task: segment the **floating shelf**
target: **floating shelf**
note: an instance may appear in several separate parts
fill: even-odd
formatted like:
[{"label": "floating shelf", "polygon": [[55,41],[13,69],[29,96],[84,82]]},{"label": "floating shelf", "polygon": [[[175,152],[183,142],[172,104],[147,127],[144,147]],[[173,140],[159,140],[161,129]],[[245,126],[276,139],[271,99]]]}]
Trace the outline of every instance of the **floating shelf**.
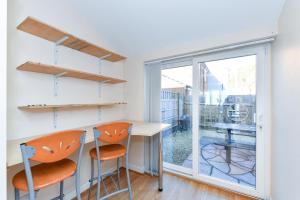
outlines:
[{"label": "floating shelf", "polygon": [[70,109],[74,108],[74,109],[78,108],[82,108],[99,107],[109,107],[119,105],[123,105],[128,103],[122,102],[115,102],[113,103],[108,103],[90,104],[67,104],[55,105],[39,104],[33,105],[19,106],[18,108],[24,111],[39,111],[55,109]]},{"label": "floating shelf", "polygon": [[127,82],[124,80],[113,78],[107,76],[99,75],[91,73],[81,71],[70,69],[68,69],[52,65],[48,65],[40,63],[28,62],[27,62],[17,67],[18,70],[25,71],[54,75],[58,75],[61,77],[69,77],[93,81],[102,82],[106,84],[115,84]]},{"label": "floating shelf", "polygon": [[31,17],[27,17],[17,28],[18,29],[31,34],[42,38],[52,42],[56,43],[63,40],[63,42],[61,42],[61,45],[74,49],[87,54],[113,62],[114,62],[126,59],[125,57],[105,49],[97,46],[86,41],[78,38],[70,34],[60,30],[47,24],[35,19]]}]

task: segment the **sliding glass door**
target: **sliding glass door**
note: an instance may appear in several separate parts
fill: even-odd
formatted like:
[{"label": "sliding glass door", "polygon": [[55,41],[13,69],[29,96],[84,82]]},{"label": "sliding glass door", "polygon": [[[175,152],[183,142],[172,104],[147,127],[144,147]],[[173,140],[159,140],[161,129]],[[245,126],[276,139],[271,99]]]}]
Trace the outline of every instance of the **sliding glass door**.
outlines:
[{"label": "sliding glass door", "polygon": [[267,121],[264,117],[268,106],[266,106],[268,79],[265,70],[267,63],[265,46],[259,46],[208,54],[191,59],[183,64],[174,62],[170,65],[160,66],[160,73],[161,86],[160,91],[160,115],[161,121],[172,125],[170,129],[163,131],[163,151],[164,167],[174,171],[186,174],[196,179],[243,193],[259,197],[263,197],[265,185],[265,149],[269,148],[264,146],[264,138],[268,138],[263,125]]},{"label": "sliding glass door", "polygon": [[200,88],[199,104],[199,173],[204,175],[255,188],[256,184],[256,55],[246,56],[221,60],[198,63]]},{"label": "sliding glass door", "polygon": [[193,72],[194,79],[193,84],[193,158],[194,162],[193,175],[202,180],[240,192],[256,196],[262,196],[264,185],[264,162],[263,133],[262,128],[264,112],[263,109],[263,102],[264,96],[263,91],[264,81],[263,77],[264,71],[264,48],[247,48],[202,56],[194,59]]},{"label": "sliding glass door", "polygon": [[161,108],[161,122],[171,124],[170,128],[164,131],[163,136],[163,150],[164,166],[179,171],[187,173],[192,173],[193,156],[192,155],[192,116],[192,83],[193,65],[188,65],[186,66],[178,66],[161,70],[161,98],[160,102]]}]

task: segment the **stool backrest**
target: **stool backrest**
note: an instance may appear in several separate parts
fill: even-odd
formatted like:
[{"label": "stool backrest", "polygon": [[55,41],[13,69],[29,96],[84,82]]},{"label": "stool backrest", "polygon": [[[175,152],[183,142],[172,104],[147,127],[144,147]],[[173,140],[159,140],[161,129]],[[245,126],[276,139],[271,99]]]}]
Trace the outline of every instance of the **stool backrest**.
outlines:
[{"label": "stool backrest", "polygon": [[84,131],[80,130],[70,130],[66,131],[63,131],[44,136],[27,142],[24,144],[28,147],[32,147],[34,151],[32,158],[31,156],[30,158],[31,160],[46,163],[55,162],[63,159],[74,153],[80,146],[82,142],[81,140],[84,134]]},{"label": "stool backrest", "polygon": [[112,123],[106,124],[98,126],[94,128],[94,132],[97,131],[99,132],[99,138],[98,136],[99,141],[106,143],[112,144],[117,143],[126,139],[127,139],[131,131],[131,128],[132,124],[125,122],[114,122]]}]

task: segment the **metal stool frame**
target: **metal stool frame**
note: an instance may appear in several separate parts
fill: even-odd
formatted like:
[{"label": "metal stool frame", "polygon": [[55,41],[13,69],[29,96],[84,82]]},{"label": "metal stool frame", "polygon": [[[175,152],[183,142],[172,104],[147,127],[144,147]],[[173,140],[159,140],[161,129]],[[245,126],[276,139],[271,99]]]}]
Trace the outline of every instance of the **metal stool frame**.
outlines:
[{"label": "metal stool frame", "polygon": [[[94,160],[91,156],[91,172],[90,185],[88,195],[88,200],[90,199],[91,188],[92,188],[94,179],[95,180],[97,180],[97,185],[96,200],[102,200],[107,199],[110,197],[123,192],[129,192],[129,199],[132,200],[132,191],[130,182],[128,159],[129,151],[131,136],[132,125],[129,125],[128,129],[127,148],[126,146],[125,162],[127,181],[128,187],[126,188],[121,189],[120,186],[120,169],[119,171],[120,165],[120,157],[117,158],[117,172],[102,174],[102,162],[100,159],[99,143],[99,139],[101,135],[101,133],[95,126],[94,129],[93,127],[95,144],[97,155],[98,176],[94,178]],[[107,194],[104,196],[100,197],[100,186],[101,182],[103,183],[105,192],[107,193],[106,187],[104,182],[103,180],[105,177],[113,175],[117,173],[118,177],[118,187],[117,185],[118,190],[114,192]],[[112,179],[114,183],[115,184],[114,180]]]}]

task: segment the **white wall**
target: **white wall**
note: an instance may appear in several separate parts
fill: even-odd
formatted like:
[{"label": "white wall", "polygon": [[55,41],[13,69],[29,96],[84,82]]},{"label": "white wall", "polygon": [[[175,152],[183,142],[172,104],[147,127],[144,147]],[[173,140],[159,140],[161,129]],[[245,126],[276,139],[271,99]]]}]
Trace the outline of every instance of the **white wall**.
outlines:
[{"label": "white wall", "polygon": [[[84,18],[80,13],[76,12],[72,9],[72,1],[60,1],[46,0],[42,1],[26,0],[12,0],[8,2],[8,119],[7,136],[8,140],[42,134],[50,132],[78,127],[99,122],[98,113],[97,109],[85,109],[58,111],[58,120],[56,130],[53,126],[53,112],[30,113],[19,110],[16,106],[31,104],[58,104],[81,103],[91,103],[117,101],[124,101],[124,85],[119,85],[105,86],[102,91],[102,97],[99,99],[98,90],[98,83],[96,82],[67,78],[60,78],[58,96],[54,98],[53,87],[53,76],[15,70],[17,66],[27,61],[41,62],[47,64],[53,64],[53,50],[54,44],[43,39],[25,33],[16,29],[16,26],[28,16],[34,17],[54,26],[88,41],[99,45],[122,54],[114,49],[114,45],[105,40]],[[98,59],[71,49],[60,47],[60,51],[58,65],[69,68],[82,70],[94,73],[98,73]],[[103,62],[102,74],[109,75],[118,78],[124,78],[124,62],[115,63]],[[118,106],[116,107],[103,109],[101,121],[109,121],[121,119],[125,118],[124,106]],[[93,145],[87,145],[85,149],[82,170],[82,184],[87,183],[90,166],[88,151]],[[13,194],[11,182],[12,176],[23,167],[20,165],[8,168],[8,199],[13,199]],[[39,199],[48,199],[58,193],[58,186],[41,191],[39,194]],[[66,194],[74,190],[74,184],[69,180],[65,186],[66,190]],[[116,166],[108,163],[105,168],[107,169]]]},{"label": "white wall", "polygon": [[300,25],[299,20],[300,0],[287,0],[282,12],[279,22],[279,31],[277,40],[273,46],[273,51],[272,94],[273,103],[272,108],[272,165],[272,196],[273,200],[288,200],[299,199],[300,161],[299,145],[300,139],[299,120],[300,108],[299,104],[300,100],[300,92],[299,88],[300,82]]},{"label": "white wall", "polygon": [[[6,103],[7,93],[7,84],[6,80],[7,76],[7,2],[8,1],[4,0],[0,2],[0,45],[1,43],[0,50],[0,139],[0,174],[0,178],[1,180],[5,180],[6,176],[6,122],[7,124],[6,115],[6,107],[7,101]],[[6,187],[7,185],[5,181],[0,181],[0,190],[1,198],[6,199]]]}]

